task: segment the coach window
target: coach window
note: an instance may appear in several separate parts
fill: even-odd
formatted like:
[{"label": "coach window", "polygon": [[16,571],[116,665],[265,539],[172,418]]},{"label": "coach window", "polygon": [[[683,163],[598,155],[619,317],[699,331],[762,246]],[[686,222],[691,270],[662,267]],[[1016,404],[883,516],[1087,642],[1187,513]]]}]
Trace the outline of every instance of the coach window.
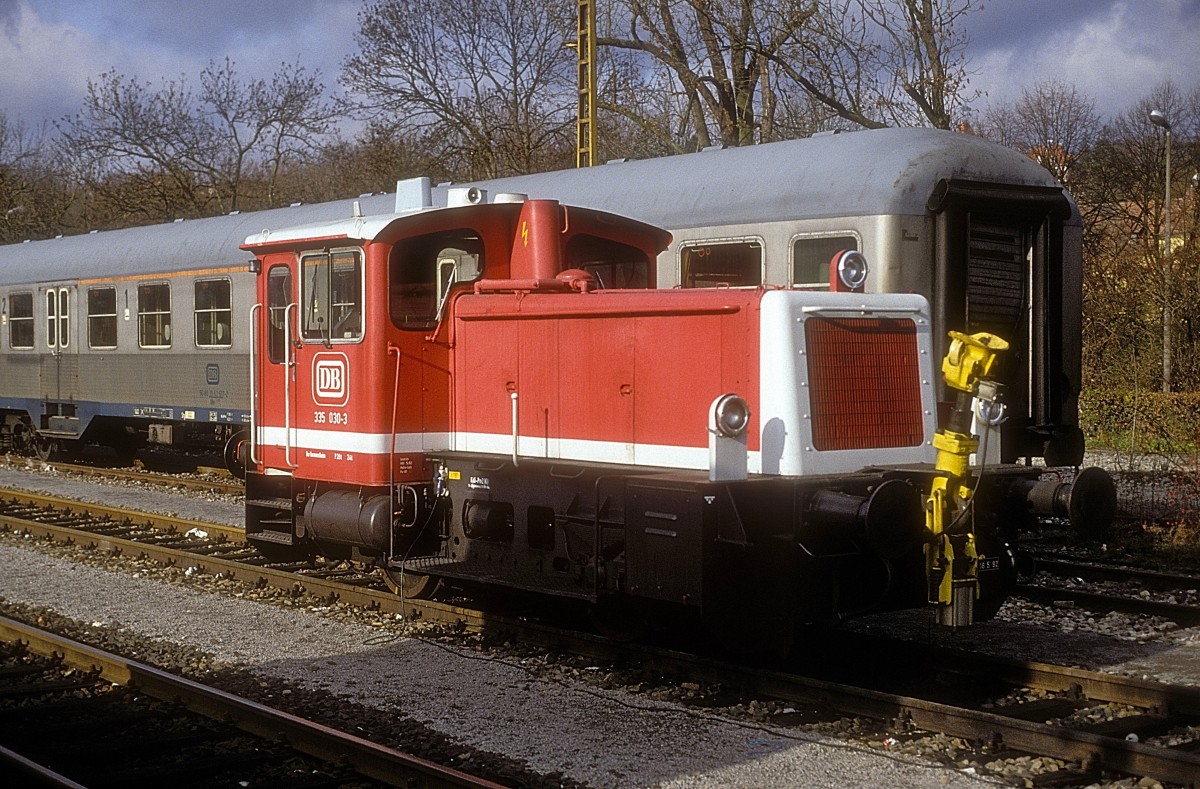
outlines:
[{"label": "coach window", "polygon": [[837,252],[860,249],[858,239],[852,235],[833,235],[829,236],[815,236],[799,238],[794,241],[793,250],[792,284],[797,287],[816,290],[829,288],[830,277],[829,270],[831,259]]},{"label": "coach window", "polygon": [[362,334],[362,267],[359,250],[342,250],[302,256],[302,332],[305,340],[321,342],[340,342],[357,340]]},{"label": "coach window", "polygon": [[69,292],[66,288],[56,289],[52,288],[46,291],[46,314],[47,324],[46,344],[49,349],[67,348],[69,344]]},{"label": "coach window", "polygon": [[30,291],[25,293],[13,293],[10,297],[9,322],[9,344],[12,349],[32,349],[34,345],[34,322],[33,295]]},{"label": "coach window", "polygon": [[403,329],[428,329],[437,323],[452,286],[477,280],[484,268],[482,242],[477,233],[468,229],[457,229],[402,240],[393,247],[389,262],[389,312],[394,325]]},{"label": "coach window", "polygon": [[138,285],[138,307],[139,347],[150,349],[171,347],[171,301],[169,284],[165,283]]},{"label": "coach window", "polygon": [[686,246],[681,249],[681,282],[684,288],[756,286],[762,284],[763,250],[761,242],[757,240],[715,242]]},{"label": "coach window", "polygon": [[269,315],[268,350],[268,357],[271,363],[280,364],[285,360],[285,350],[287,341],[286,320],[286,309],[292,301],[292,278],[291,269],[286,266],[275,266],[270,269],[268,276],[268,311]]},{"label": "coach window", "polygon": [[231,330],[232,322],[231,285],[228,279],[199,280],[194,283],[195,341],[198,348],[229,348],[232,344]]},{"label": "coach window", "polygon": [[109,349],[117,347],[117,303],[115,287],[95,287],[87,291],[88,346],[94,349]]}]

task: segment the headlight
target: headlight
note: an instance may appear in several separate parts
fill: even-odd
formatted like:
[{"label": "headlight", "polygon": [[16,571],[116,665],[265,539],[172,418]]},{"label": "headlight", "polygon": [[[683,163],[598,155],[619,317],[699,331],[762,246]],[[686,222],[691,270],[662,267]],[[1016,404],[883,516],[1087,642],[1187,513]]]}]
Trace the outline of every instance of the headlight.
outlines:
[{"label": "headlight", "polygon": [[734,394],[726,394],[716,400],[713,405],[714,426],[721,435],[732,438],[739,436],[747,429],[751,413],[748,405],[744,399]]},{"label": "headlight", "polygon": [[831,262],[831,287],[836,292],[856,292],[861,290],[865,284],[869,268],[865,256],[857,250],[842,250],[835,254]]}]

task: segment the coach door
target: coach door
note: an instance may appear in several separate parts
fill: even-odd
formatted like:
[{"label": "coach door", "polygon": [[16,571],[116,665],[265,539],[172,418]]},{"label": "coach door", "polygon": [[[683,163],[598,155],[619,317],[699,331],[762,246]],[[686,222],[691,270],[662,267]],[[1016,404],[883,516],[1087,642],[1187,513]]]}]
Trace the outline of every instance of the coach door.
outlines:
[{"label": "coach door", "polygon": [[70,287],[50,287],[43,294],[45,324],[44,347],[45,351],[41,356],[41,392],[50,415],[74,416],[73,407],[67,408],[65,403],[72,403],[76,399],[78,379],[78,357],[75,351],[71,316],[72,292]]},{"label": "coach door", "polygon": [[[930,206],[938,213],[934,292],[935,324],[969,333],[988,332],[1002,336],[1011,346],[999,359],[1000,377],[1005,386],[1009,420],[1002,426],[1002,459],[1011,462],[1020,457],[1061,455],[1073,440],[1074,411],[1079,361],[1070,359],[1064,339],[1079,331],[1074,310],[1058,308],[1064,304],[1063,223],[1071,211],[1061,189],[1046,187],[1014,187],[953,180],[941,182]],[[944,355],[947,337],[940,332],[938,354]]]}]

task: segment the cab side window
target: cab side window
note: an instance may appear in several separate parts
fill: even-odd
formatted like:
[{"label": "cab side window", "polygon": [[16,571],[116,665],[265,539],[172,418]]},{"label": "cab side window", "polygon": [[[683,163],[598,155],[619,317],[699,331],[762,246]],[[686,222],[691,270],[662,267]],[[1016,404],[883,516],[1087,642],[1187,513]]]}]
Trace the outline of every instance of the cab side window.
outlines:
[{"label": "cab side window", "polygon": [[450,290],[456,285],[477,280],[484,269],[482,241],[474,231],[466,228],[435,233],[399,241],[392,249],[389,261],[389,313],[394,325],[403,329],[429,329],[437,323]]}]

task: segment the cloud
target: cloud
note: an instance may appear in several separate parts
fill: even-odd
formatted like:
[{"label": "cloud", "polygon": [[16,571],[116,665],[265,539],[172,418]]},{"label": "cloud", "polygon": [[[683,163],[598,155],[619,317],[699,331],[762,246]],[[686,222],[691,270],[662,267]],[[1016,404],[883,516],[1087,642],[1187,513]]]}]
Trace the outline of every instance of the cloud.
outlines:
[{"label": "cloud", "polygon": [[327,87],[334,88],[342,60],[351,50],[362,0],[255,0],[251,14],[245,0],[210,0],[204,3],[165,3],[153,0],[112,0],[84,3],[67,0],[0,0],[0,22],[6,35],[0,36],[0,109],[11,119],[32,127],[76,113],[82,106],[88,81],[110,70],[155,85],[184,78],[194,87],[206,64],[230,58],[242,79],[269,78],[282,63],[299,63],[310,71],[320,70]]},{"label": "cloud", "polygon": [[1075,86],[1080,93],[1095,100],[1097,111],[1107,117],[1124,112],[1163,80],[1172,79],[1187,92],[1197,87],[1195,75],[1200,72],[1200,49],[1194,45],[1200,38],[1200,14],[1191,0],[1112,0],[1100,3],[1092,2],[1037,3],[1037,14],[1023,20],[1017,10],[1005,5],[1004,18],[992,18],[983,39],[992,45],[972,49],[972,86],[988,93],[982,105],[1011,101],[1038,82],[1054,79]]}]

